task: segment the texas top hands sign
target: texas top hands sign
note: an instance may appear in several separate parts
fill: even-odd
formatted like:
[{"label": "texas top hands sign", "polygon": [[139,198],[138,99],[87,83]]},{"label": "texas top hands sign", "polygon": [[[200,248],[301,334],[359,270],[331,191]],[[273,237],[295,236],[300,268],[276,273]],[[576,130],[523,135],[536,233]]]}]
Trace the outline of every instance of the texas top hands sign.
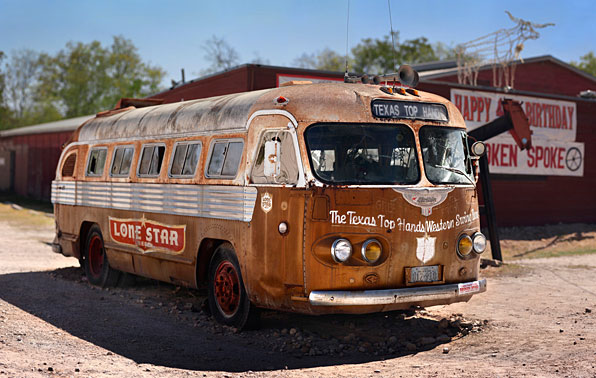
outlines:
[{"label": "texas top hands sign", "polygon": [[509,133],[505,133],[490,139],[487,143],[487,154],[491,173],[539,175],[583,176],[584,143],[575,142],[577,127],[576,102],[556,100],[534,97],[455,89],[451,89],[451,100],[459,109],[466,123],[468,130],[472,130],[497,118],[503,114],[501,99],[508,98],[521,102],[525,113],[529,120],[532,133],[532,148],[525,151],[520,150]]}]

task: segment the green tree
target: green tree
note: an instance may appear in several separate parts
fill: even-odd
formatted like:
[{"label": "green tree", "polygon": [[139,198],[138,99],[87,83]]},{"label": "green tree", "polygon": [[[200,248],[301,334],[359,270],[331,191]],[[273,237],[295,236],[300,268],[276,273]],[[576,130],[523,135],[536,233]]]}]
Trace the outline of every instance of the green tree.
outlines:
[{"label": "green tree", "polygon": [[438,59],[433,47],[431,45],[426,37],[420,37],[418,38],[404,41],[404,43],[398,46],[398,52],[401,57],[401,62],[410,64],[428,62],[437,61]]},{"label": "green tree", "polygon": [[3,98],[1,102],[4,108],[0,110],[2,122],[2,128],[11,128],[56,120],[62,118],[62,116],[52,103],[45,98],[39,95],[38,91],[40,70],[40,54],[32,50],[25,49],[12,52],[9,60],[4,66],[4,73],[2,78]]},{"label": "green tree", "polygon": [[591,51],[586,54],[580,57],[580,61],[579,63],[572,61],[571,64],[576,67],[596,77],[596,57],[593,51]]},{"label": "green tree", "polygon": [[4,59],[4,52],[0,50],[0,130],[1,130],[5,128],[5,124],[7,121],[7,114],[5,113],[6,109],[4,99],[4,88],[5,84],[4,73],[2,70],[2,62]]},{"label": "green tree", "polygon": [[[13,127],[36,123],[39,119],[45,120],[49,114],[41,115],[44,113],[48,113],[47,104],[43,99],[38,98],[36,88],[37,90],[40,67],[40,54],[32,50],[26,49],[12,52],[10,61],[6,65],[5,91],[6,91],[7,102],[12,112],[13,120],[12,125]],[[53,111],[54,115],[51,120],[61,118],[57,111]]]},{"label": "green tree", "polygon": [[68,42],[66,48],[60,51],[54,56],[43,54],[40,59],[42,65],[39,90],[40,97],[51,101],[61,112],[67,118],[90,114],[113,107],[121,97],[143,97],[157,91],[159,84],[166,74],[161,68],[150,66],[142,62],[136,48],[131,41],[119,36],[115,36],[112,45],[106,49],[97,40],[87,44],[80,42]]},{"label": "green tree", "polygon": [[4,95],[5,89],[5,74],[2,68],[2,62],[4,59],[4,52],[0,51],[0,130],[8,128],[11,120],[11,116],[9,108],[6,106],[5,93]]},{"label": "green tree", "polygon": [[433,45],[433,49],[438,61],[453,60],[457,60],[457,48],[448,45],[442,42],[438,42]]},{"label": "green tree", "polygon": [[434,61],[438,60],[437,56],[432,46],[425,37],[420,37],[415,39],[407,40],[402,43],[399,42],[399,32],[393,32],[393,39],[395,42],[395,51],[393,48],[391,35],[387,35],[380,39],[374,39],[368,38],[364,39],[352,49],[352,53],[354,61],[353,71],[360,73],[369,73],[374,74],[395,72],[401,64],[410,64]]},{"label": "green tree", "polygon": [[325,49],[315,54],[315,53],[308,54],[304,53],[293,61],[293,65],[300,68],[313,68],[321,70],[336,71],[345,71],[345,55],[341,55],[334,51],[326,47]]},{"label": "green tree", "polygon": [[[391,35],[387,35],[380,39],[365,38],[351,50],[354,62],[352,68],[353,71],[359,73],[365,73],[378,74],[394,72],[397,70],[396,65],[400,64],[397,52],[393,50],[392,45]],[[394,32],[394,38],[398,40],[398,32]]]},{"label": "green tree", "polygon": [[93,113],[103,109],[102,96],[107,93],[110,85],[107,70],[107,52],[97,40],[88,44],[68,42],[65,49],[60,51],[54,56],[42,55],[43,70],[41,76],[40,94],[45,97],[59,104],[63,111],[65,117],[69,118]]},{"label": "green tree", "polygon": [[[350,71],[358,73],[379,74],[395,72],[401,64],[406,63],[410,64],[434,61],[445,58],[452,59],[456,56],[454,50],[441,43],[432,46],[424,36],[399,43],[399,32],[393,32],[393,39],[395,43],[395,50],[392,46],[393,42],[390,34],[379,39],[367,38],[361,40],[351,51],[351,55],[348,59]],[[292,62],[298,67],[337,71],[345,71],[345,56],[338,53],[326,47],[325,49],[315,54],[304,53]]]},{"label": "green tree", "polygon": [[110,85],[103,100],[103,104],[104,108],[108,108],[114,105],[121,97],[143,97],[155,93],[159,90],[159,85],[166,73],[160,67],[147,65],[143,63],[132,41],[126,39],[121,36],[115,36],[112,45],[107,53],[107,72],[109,79]]}]

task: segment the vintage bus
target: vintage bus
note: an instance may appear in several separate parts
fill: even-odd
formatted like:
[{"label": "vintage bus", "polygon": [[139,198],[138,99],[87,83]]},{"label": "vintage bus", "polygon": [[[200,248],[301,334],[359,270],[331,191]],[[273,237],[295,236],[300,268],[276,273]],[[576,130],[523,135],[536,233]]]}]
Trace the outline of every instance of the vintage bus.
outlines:
[{"label": "vintage bus", "polygon": [[78,128],[62,153],[51,189],[57,227],[53,250],[79,259],[91,285],[107,286],[116,284],[122,271],[193,288],[207,287],[210,311],[218,322],[242,328],[262,308],[313,314],[342,313],[369,313],[465,301],[486,289],[486,281],[479,278],[479,258],[487,243],[480,230],[476,187],[477,159],[484,145],[469,140],[463,118],[454,105],[442,97],[409,88],[373,84],[293,82],[279,88],[138,108],[130,107],[101,113]]}]

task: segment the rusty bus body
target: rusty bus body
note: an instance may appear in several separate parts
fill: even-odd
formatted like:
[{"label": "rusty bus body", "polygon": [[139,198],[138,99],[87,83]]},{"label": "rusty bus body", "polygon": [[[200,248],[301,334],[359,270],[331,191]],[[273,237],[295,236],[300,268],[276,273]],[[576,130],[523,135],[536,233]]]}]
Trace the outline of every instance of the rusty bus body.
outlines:
[{"label": "rusty bus body", "polygon": [[211,309],[219,322],[240,326],[246,324],[252,306],[314,314],[335,313],[365,313],[467,301],[473,294],[486,291],[486,281],[478,279],[480,254],[484,249],[479,220],[473,161],[465,134],[465,123],[455,106],[440,96],[410,90],[392,94],[378,85],[330,83],[299,85],[135,109],[129,108],[100,114],[80,127],[62,153],[52,188],[57,233],[53,250],[80,259],[92,284],[113,285],[121,271],[190,287],[208,286]]}]

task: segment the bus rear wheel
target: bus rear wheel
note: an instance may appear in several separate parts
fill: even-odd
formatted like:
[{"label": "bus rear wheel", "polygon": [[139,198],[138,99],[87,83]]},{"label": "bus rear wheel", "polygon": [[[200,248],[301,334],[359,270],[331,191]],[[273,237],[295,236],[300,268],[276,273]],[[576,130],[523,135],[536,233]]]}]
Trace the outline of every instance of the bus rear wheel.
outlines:
[{"label": "bus rear wheel", "polygon": [[225,325],[233,326],[239,329],[249,328],[253,328],[257,326],[259,318],[258,309],[251,304],[246,292],[242,278],[237,258],[231,246],[227,244],[218,247],[211,259],[209,267],[208,286],[209,306],[211,313],[218,322]]},{"label": "bus rear wheel", "polygon": [[86,241],[83,264],[85,273],[89,282],[94,285],[104,287],[114,286],[118,281],[120,274],[118,271],[110,267],[107,257],[100,228],[96,224],[90,228]]}]

